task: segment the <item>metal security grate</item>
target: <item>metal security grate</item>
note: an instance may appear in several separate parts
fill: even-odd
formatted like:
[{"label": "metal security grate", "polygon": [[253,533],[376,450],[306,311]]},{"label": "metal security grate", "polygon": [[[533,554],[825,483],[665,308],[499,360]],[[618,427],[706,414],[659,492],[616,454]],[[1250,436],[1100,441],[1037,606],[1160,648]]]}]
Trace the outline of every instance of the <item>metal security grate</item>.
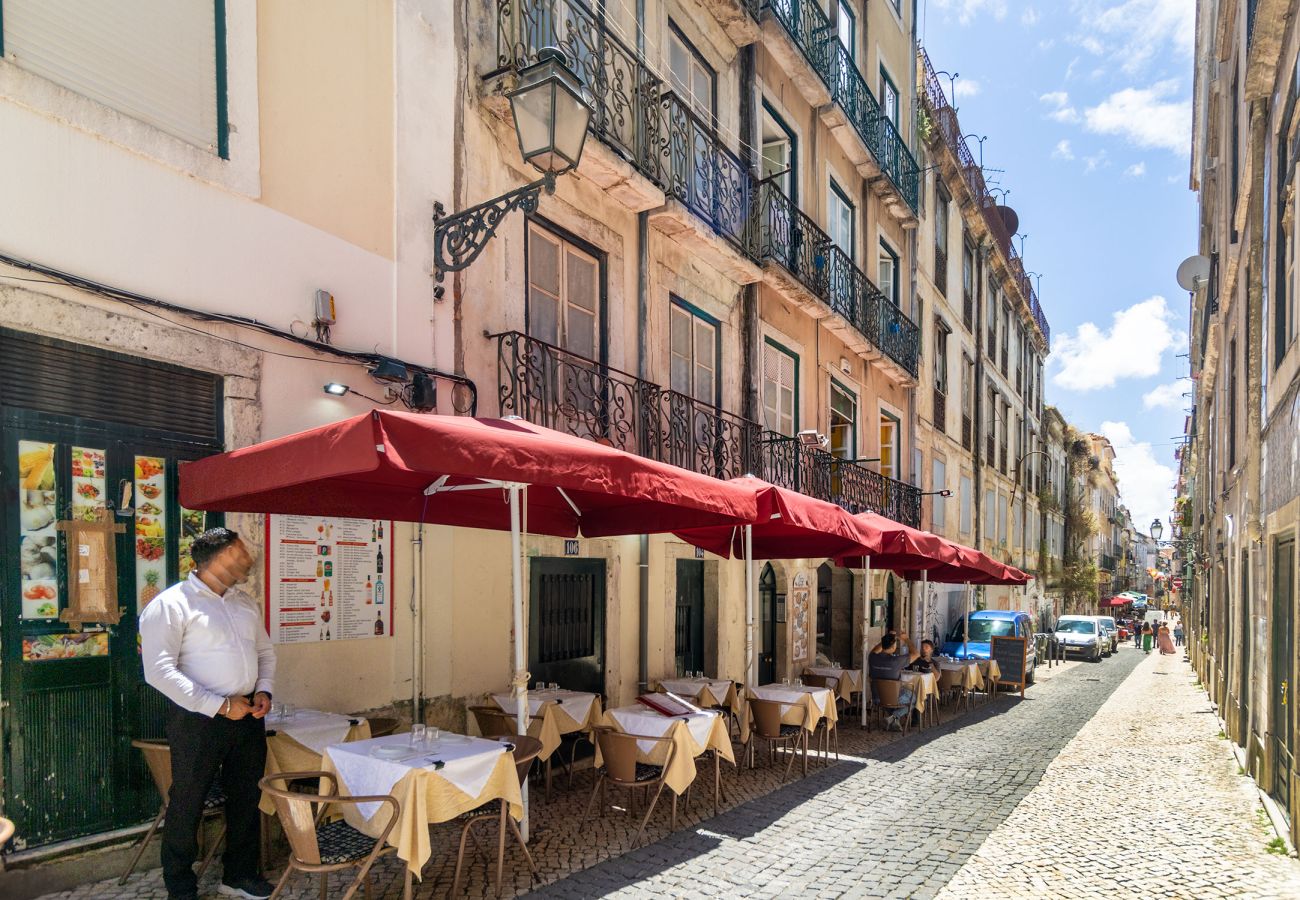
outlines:
[{"label": "metal security grate", "polygon": [[546,573],[540,579],[538,654],[539,662],[548,663],[590,657],[595,653],[596,639],[592,606],[594,591],[593,577],[588,574],[556,574]]}]

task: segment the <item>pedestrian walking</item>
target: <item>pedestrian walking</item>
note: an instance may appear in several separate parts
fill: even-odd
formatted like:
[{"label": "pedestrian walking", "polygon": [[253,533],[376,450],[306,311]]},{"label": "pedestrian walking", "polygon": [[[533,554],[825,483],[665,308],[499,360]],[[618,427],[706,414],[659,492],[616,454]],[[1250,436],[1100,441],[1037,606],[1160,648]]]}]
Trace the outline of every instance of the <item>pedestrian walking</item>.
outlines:
[{"label": "pedestrian walking", "polygon": [[1161,655],[1173,655],[1175,651],[1170,628],[1167,623],[1162,622],[1158,631],[1158,644]]},{"label": "pedestrian walking", "polygon": [[1149,655],[1154,641],[1154,634],[1152,626],[1150,622],[1146,622],[1143,626],[1142,633],[1142,648],[1144,652]]},{"label": "pedestrian walking", "polygon": [[1184,645],[1184,631],[1182,622],[1180,620],[1175,623],[1173,634],[1176,646],[1180,647]]},{"label": "pedestrian walking", "polygon": [[1143,628],[1141,623],[1135,619],[1133,625],[1133,640],[1135,649],[1141,648],[1142,632]]},{"label": "pedestrian walking", "polygon": [[274,888],[259,875],[260,823],[258,782],[265,770],[266,742],[263,718],[270,709],[276,656],[263,623],[258,602],[235,586],[246,581],[254,562],[236,532],[216,527],[195,538],[191,550],[194,572],[153,599],[138,617],[145,681],[166,697],[166,732],[171,752],[172,781],[160,852],[168,900],[198,900],[194,863],[198,854],[197,835],[207,796],[218,778],[225,795],[226,845],[220,894],[257,900],[269,897]]}]

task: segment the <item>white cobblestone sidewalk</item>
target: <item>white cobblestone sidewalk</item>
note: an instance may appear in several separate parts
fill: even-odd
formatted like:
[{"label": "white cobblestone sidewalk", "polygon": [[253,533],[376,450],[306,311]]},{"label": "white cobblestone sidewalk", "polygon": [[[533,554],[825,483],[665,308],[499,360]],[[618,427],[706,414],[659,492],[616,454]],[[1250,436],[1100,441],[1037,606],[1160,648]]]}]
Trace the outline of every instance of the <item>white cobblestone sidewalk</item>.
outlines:
[{"label": "white cobblestone sidewalk", "polygon": [[1154,655],[1143,661],[1054,760],[1039,783],[969,859],[939,895],[946,900],[992,897],[1053,897],[1300,898],[1300,862],[1265,849],[1272,837],[1253,782],[1240,771],[1190,667],[1182,658]]}]

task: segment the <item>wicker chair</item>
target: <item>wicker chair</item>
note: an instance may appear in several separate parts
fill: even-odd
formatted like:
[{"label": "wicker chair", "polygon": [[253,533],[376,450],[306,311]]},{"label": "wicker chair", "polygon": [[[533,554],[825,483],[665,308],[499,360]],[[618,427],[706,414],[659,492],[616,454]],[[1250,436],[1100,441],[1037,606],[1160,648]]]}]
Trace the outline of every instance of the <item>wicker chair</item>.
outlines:
[{"label": "wicker chair", "polygon": [[[358,872],[341,899],[348,900],[363,886],[365,898],[370,898],[369,874],[373,863],[382,855],[396,851],[385,843],[399,816],[401,806],[394,797],[387,795],[361,796],[339,796],[337,776],[325,771],[279,773],[261,778],[259,785],[263,792],[272,798],[278,818],[290,845],[288,863],[271,896],[273,900],[280,895],[294,871],[320,875],[320,897],[324,900],[328,895],[328,873],[358,867]],[[384,803],[392,808],[387,823],[377,838],[363,834],[342,820],[322,822],[332,804]],[[319,779],[323,793],[314,794],[288,789],[289,784],[305,779]]]},{"label": "wicker chair", "polygon": [[[782,702],[751,698],[748,702],[750,707],[751,731],[749,741],[746,746],[750,762],[750,768],[754,767],[753,743],[756,738],[765,742],[768,748],[769,762],[773,760],[775,748],[780,746],[789,750],[801,750],[803,759],[803,775],[807,775],[808,747],[808,735],[805,725],[808,711],[802,707],[792,707],[798,711],[800,721],[795,724],[782,723]],[[790,752],[783,780],[788,778],[795,754]]]},{"label": "wicker chair", "polygon": [[[149,828],[137,845],[126,870],[119,879],[119,885],[125,884],[135,869],[148,845],[165,819],[172,781],[170,745],[164,740],[132,740],[132,746],[140,750],[161,798],[159,810]],[[204,802],[204,818],[223,814],[225,798],[217,779]],[[198,874],[201,878],[212,861],[225,836],[224,822],[218,836],[206,849]]]},{"label": "wicker chair", "polygon": [[[832,676],[826,676],[806,671],[802,678],[803,683],[808,686],[827,689],[832,692],[837,710],[837,717],[843,717],[846,710],[845,701],[839,695],[839,678]],[[823,759],[829,760],[830,749],[833,741],[835,758],[839,761],[837,723],[823,717],[817,726],[818,752],[823,753]]]},{"label": "wicker chair", "polygon": [[[494,705],[475,705],[467,708],[475,721],[482,736],[488,738],[513,738],[517,731],[517,718],[515,713],[507,712]],[[545,791],[545,799],[549,802],[551,798],[552,776],[552,758],[548,757],[540,762],[543,768]],[[569,785],[572,786],[572,760],[567,769],[569,777]],[[544,718],[540,715],[530,715],[530,721],[539,722]]]},{"label": "wicker chair", "polygon": [[[654,791],[653,796],[642,820],[633,846],[639,846],[644,836],[646,827],[666,784],[666,775],[675,757],[676,745],[670,737],[652,737],[625,734],[607,726],[598,726],[592,731],[604,764],[598,768],[596,781],[584,812],[584,820],[589,814],[599,792],[601,799],[601,816],[606,812],[606,786],[610,784],[628,790],[633,799],[638,793]],[[662,766],[638,762],[638,744],[647,742],[667,746],[667,753]],[[671,829],[675,831],[677,816],[677,794],[671,791],[672,797]]]},{"label": "wicker chair", "polygon": [[[884,713],[896,711],[902,709],[911,710],[915,708],[915,702],[901,702],[899,698],[902,688],[902,682],[897,680],[871,679],[873,697],[877,698],[874,708],[878,719],[883,727]],[[911,714],[904,714],[900,719],[902,731],[906,734],[910,726]]]},{"label": "wicker chair", "polygon": [[[532,876],[537,876],[538,872],[529,850],[522,837],[517,824],[508,812],[508,804],[503,801],[492,801],[484,806],[466,813],[457,820],[463,821],[451,897],[461,897],[460,887],[466,844],[474,826],[498,820],[498,838],[496,876],[497,896],[502,894],[504,854],[507,828],[514,837],[523,852]],[[534,760],[543,749],[540,740],[529,736],[515,734],[498,738],[513,744],[514,759],[521,789]]]}]

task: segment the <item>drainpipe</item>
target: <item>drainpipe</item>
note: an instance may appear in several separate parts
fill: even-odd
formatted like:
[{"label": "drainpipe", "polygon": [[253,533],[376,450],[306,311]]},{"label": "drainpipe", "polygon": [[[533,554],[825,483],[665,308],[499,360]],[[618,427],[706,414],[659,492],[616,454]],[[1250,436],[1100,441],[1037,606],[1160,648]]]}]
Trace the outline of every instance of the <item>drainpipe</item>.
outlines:
[{"label": "drainpipe", "polygon": [[[648,276],[649,268],[648,231],[648,211],[637,214],[637,314],[642,326],[638,331],[637,356],[637,375],[643,382],[648,380],[648,341],[646,324],[649,320]],[[649,540],[647,535],[643,534],[638,537],[638,587],[639,639],[638,693],[649,690],[649,629],[648,620],[650,608],[649,565]],[[643,12],[643,0],[638,3],[638,13]]]},{"label": "drainpipe", "polygon": [[984,320],[987,312],[984,267],[988,244],[981,243],[976,258],[975,311],[975,350],[974,397],[975,403],[973,427],[973,498],[975,548],[979,549],[982,536],[982,458],[985,436],[984,411],[983,402],[985,396],[983,354],[982,348],[986,325]]},{"label": "drainpipe", "polygon": [[[741,339],[742,343],[741,374],[742,395],[741,400],[742,415],[750,421],[759,422],[758,380],[755,376],[760,343],[758,284],[747,284],[741,288]],[[739,151],[742,162],[747,170],[754,174],[757,163],[754,148],[759,142],[756,111],[757,93],[755,54],[754,44],[740,48],[739,129],[742,141]],[[752,460],[751,468],[757,469],[759,460]],[[751,203],[758,203],[756,193],[751,199]]]}]

